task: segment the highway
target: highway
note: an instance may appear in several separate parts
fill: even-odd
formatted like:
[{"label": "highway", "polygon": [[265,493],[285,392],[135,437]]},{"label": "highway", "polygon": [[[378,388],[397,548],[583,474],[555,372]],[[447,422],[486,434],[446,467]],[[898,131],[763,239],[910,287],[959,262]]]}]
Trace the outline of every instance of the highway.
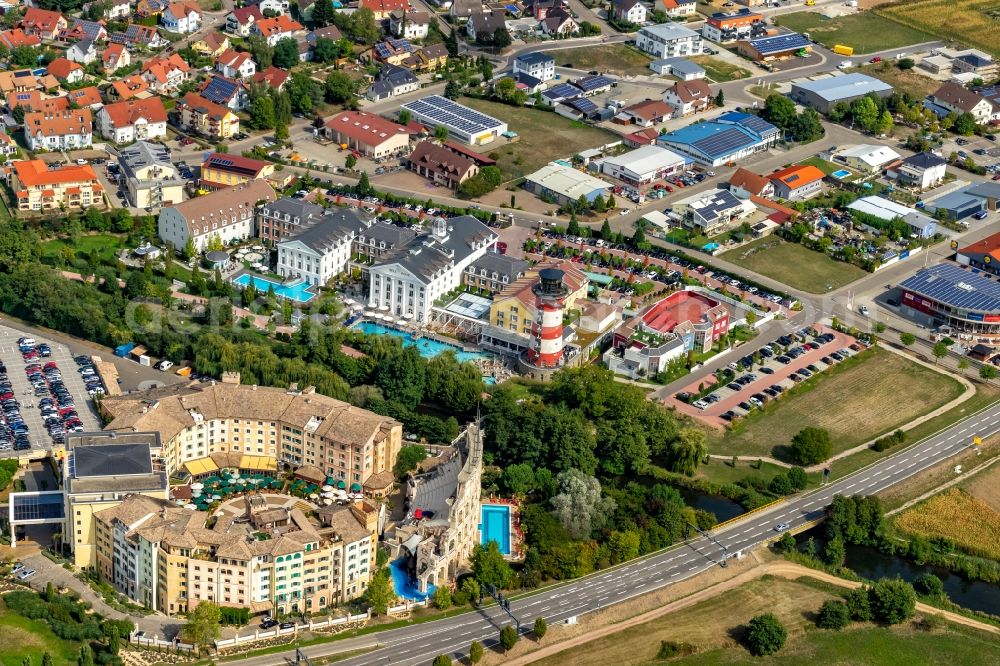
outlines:
[{"label": "highway", "polygon": [[[855,473],[765,511],[731,522],[712,536],[727,549],[729,555],[764,544],[777,536],[773,526],[784,521],[796,530],[820,518],[834,495],[866,495],[875,493],[912,476],[968,448],[975,436],[987,437],[1000,431],[1000,404],[995,404],[943,431]],[[650,592],[695,576],[719,564],[723,558],[723,549],[705,537],[700,537],[670,550],[513,601],[509,607],[520,618],[522,635],[530,632],[532,622],[540,614],[550,625]],[[472,640],[478,640],[488,647],[496,646],[500,628],[510,622],[499,608],[494,606],[481,611],[341,641],[311,646],[302,650],[312,658],[370,646],[376,638],[381,648],[340,662],[350,666],[410,666],[429,664],[437,654],[449,654],[456,658],[464,656]],[[291,651],[231,662],[243,666],[270,666],[284,663],[293,657]]]}]

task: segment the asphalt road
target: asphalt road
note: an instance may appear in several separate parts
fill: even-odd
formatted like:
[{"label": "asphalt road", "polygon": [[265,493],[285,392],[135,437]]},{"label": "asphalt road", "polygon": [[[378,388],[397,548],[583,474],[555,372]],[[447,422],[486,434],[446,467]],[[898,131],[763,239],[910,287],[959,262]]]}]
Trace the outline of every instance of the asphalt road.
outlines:
[{"label": "asphalt road", "polygon": [[[866,495],[876,493],[958,453],[971,445],[974,436],[987,437],[1000,431],[1000,404],[996,404],[913,446],[813,492],[778,505],[773,510],[752,515],[729,524],[712,537],[726,548],[730,557],[774,539],[776,523],[787,523],[795,530],[821,518],[833,495]],[[671,550],[511,602],[511,609],[520,619],[522,633],[528,633],[536,616],[542,616],[552,625],[573,617],[650,592],[692,577],[720,564],[724,556],[722,547],[701,536]],[[379,633],[364,638],[376,637],[382,648],[341,662],[350,666],[413,665],[430,663],[437,654],[449,654],[456,658],[463,657],[473,639],[489,647],[496,646],[499,630],[510,621],[501,610],[494,606],[477,612]],[[361,646],[352,639],[348,642],[337,642],[311,646],[303,650],[310,657],[325,656]],[[267,666],[284,664],[292,653],[281,653],[232,662],[244,666]]]}]

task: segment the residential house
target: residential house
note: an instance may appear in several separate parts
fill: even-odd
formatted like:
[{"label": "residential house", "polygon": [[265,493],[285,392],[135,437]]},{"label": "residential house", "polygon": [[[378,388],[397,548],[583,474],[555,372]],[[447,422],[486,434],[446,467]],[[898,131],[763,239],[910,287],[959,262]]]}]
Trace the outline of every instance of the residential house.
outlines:
[{"label": "residential house", "polygon": [[110,20],[121,18],[126,19],[132,14],[132,4],[131,0],[107,0],[105,7],[104,18]]},{"label": "residential house", "polygon": [[855,170],[868,174],[879,172],[885,166],[901,159],[901,155],[887,146],[879,145],[860,144],[855,146],[847,147],[834,152],[832,156],[834,161],[842,163]]},{"label": "residential house", "polygon": [[83,65],[89,64],[97,60],[98,56],[98,52],[92,40],[82,40],[74,43],[66,50],[65,56],[67,60]]},{"label": "residential house", "polygon": [[255,210],[258,205],[276,200],[275,192],[265,180],[253,180],[246,184],[222,189],[161,210],[158,220],[158,234],[161,239],[176,248],[184,248],[190,239],[198,253],[204,251],[213,237],[225,244],[253,237]]},{"label": "residential house", "polygon": [[215,65],[215,69],[225,76],[231,78],[243,79],[252,77],[256,72],[256,64],[249,52],[239,52],[232,49],[228,49],[216,58]]},{"label": "residential house", "polygon": [[141,18],[159,17],[166,9],[171,0],[138,0],[135,5],[135,14]]},{"label": "residential house", "polygon": [[69,100],[68,96],[43,97],[42,91],[38,90],[29,91],[13,91],[6,94],[6,105],[8,110],[13,112],[15,108],[20,107],[26,112],[39,112],[43,111],[52,112],[60,112],[69,109]]},{"label": "residential house", "polygon": [[383,21],[389,19],[393,11],[412,11],[413,9],[408,0],[360,0],[358,4],[358,9],[365,8],[369,9],[374,13],[376,21]]},{"label": "residential house", "polygon": [[285,15],[290,16],[290,4],[289,0],[253,0],[253,4],[257,5],[261,12],[265,17],[272,16]]},{"label": "residential house", "polygon": [[767,198],[774,195],[774,185],[769,178],[744,168],[740,167],[732,174],[727,184],[729,191],[741,199],[749,199],[753,196]]},{"label": "residential house", "polygon": [[273,18],[266,18],[256,21],[251,28],[251,34],[263,37],[269,46],[274,46],[282,39],[288,37],[293,38],[303,31],[304,27],[296,21],[285,15],[281,15]]},{"label": "residential house", "polygon": [[166,147],[160,144],[143,141],[138,141],[132,145],[120,150],[118,163],[120,168],[119,183],[126,195],[129,204],[136,208],[159,208],[178,204],[183,201],[184,182]]},{"label": "residential house", "polygon": [[663,95],[663,101],[671,105],[675,110],[677,116],[685,116],[700,112],[708,109],[712,102],[712,91],[704,80],[697,79],[689,81],[679,81],[665,91]]},{"label": "residential house", "polygon": [[769,179],[773,185],[776,197],[790,201],[798,201],[807,199],[821,192],[824,173],[814,166],[810,165],[793,165],[770,174]]},{"label": "residential house", "polygon": [[900,162],[889,167],[886,173],[887,177],[898,180],[902,184],[922,190],[927,190],[940,184],[944,180],[948,161],[944,157],[928,152],[922,152],[906,158]]},{"label": "residential house", "polygon": [[265,19],[260,9],[255,5],[250,5],[235,9],[226,16],[226,31],[231,34],[242,37],[247,37],[251,35],[253,27],[256,22]]},{"label": "residential house", "polygon": [[700,34],[677,23],[668,23],[641,28],[636,37],[636,44],[638,48],[658,59],[699,55],[703,52],[703,41]]},{"label": "residential house", "polygon": [[110,35],[109,40],[114,43],[119,43],[134,47],[145,47],[153,49],[158,48],[166,43],[159,35],[156,27],[130,23],[124,32],[114,33]]},{"label": "residential house", "polygon": [[92,85],[68,91],[66,96],[70,103],[80,108],[89,108],[92,110],[96,110],[104,106],[104,102],[99,89]]},{"label": "residential house", "polygon": [[167,136],[167,112],[160,97],[154,96],[142,100],[134,99],[106,105],[97,113],[98,128],[102,136],[118,144],[127,144],[137,140],[147,141]]},{"label": "residential house", "polygon": [[296,18],[305,23],[308,24],[312,22],[312,16],[315,5],[315,0],[295,0],[295,6],[297,10]]},{"label": "residential house", "polygon": [[623,23],[640,24],[645,23],[647,14],[646,6],[637,0],[614,0],[613,5],[613,15],[616,20]]},{"label": "residential house", "polygon": [[90,109],[67,110],[60,112],[31,112],[25,114],[23,126],[26,140],[30,149],[34,151],[43,150],[72,150],[92,146],[93,116]]},{"label": "residential house", "polygon": [[714,189],[698,193],[673,204],[673,212],[680,217],[683,226],[706,236],[713,236],[724,231],[734,223],[747,217],[755,212],[756,208],[750,200],[740,199],[728,190]]},{"label": "residential house", "polygon": [[656,0],[653,5],[663,10],[670,18],[683,18],[692,16],[696,13],[697,7],[697,0]]},{"label": "residential house", "polygon": [[358,111],[344,111],[327,121],[322,129],[327,138],[339,144],[345,144],[349,149],[359,151],[372,158],[377,158],[400,153],[408,149],[411,132],[404,127],[374,114]]},{"label": "residential house", "polygon": [[673,106],[661,100],[648,100],[623,108],[615,119],[621,118],[628,123],[643,127],[650,127],[665,122],[673,117],[674,110]]},{"label": "residential house", "polygon": [[160,16],[160,20],[165,29],[171,32],[181,34],[188,34],[196,32],[200,29],[202,20],[202,10],[195,2],[185,1],[174,1],[169,4]]},{"label": "residential house", "polygon": [[408,39],[422,39],[428,36],[431,17],[427,12],[406,11],[399,9],[392,12],[389,19],[389,32],[397,38]]},{"label": "residential house", "polygon": [[106,74],[111,74],[119,69],[130,66],[131,62],[131,55],[124,45],[120,44],[109,44],[104,50],[101,55],[102,66]]},{"label": "residential house", "polygon": [[113,83],[110,90],[110,97],[121,101],[149,95],[149,85],[146,79],[140,74],[133,74]]},{"label": "residential house", "polygon": [[177,91],[181,84],[188,79],[190,72],[190,67],[178,54],[173,53],[168,56],[157,56],[147,61],[143,64],[141,72],[143,77],[147,82],[151,90],[159,94],[170,95]]},{"label": "residential house", "polygon": [[540,27],[543,33],[550,36],[565,37],[576,33],[581,29],[579,25],[567,9],[559,8],[551,11],[540,22]]},{"label": "residential house", "polygon": [[227,139],[239,132],[240,121],[238,116],[229,109],[206,99],[197,93],[187,93],[177,104],[176,111],[178,118],[178,124],[182,129],[195,131],[205,136],[215,139]]},{"label": "residential house", "polygon": [[20,149],[17,143],[10,135],[5,132],[0,132],[0,154],[9,158],[15,156],[19,153]]},{"label": "residential house", "polygon": [[479,167],[475,162],[468,158],[455,153],[447,148],[431,141],[426,140],[418,144],[409,157],[409,169],[436,184],[453,189],[457,189],[461,183],[479,173]]},{"label": "residential house", "polygon": [[57,37],[58,40],[66,42],[74,42],[84,40],[88,40],[94,42],[100,42],[105,41],[108,37],[108,33],[103,21],[93,21],[81,19],[75,19],[74,23],[66,29],[60,31]]},{"label": "residential house", "polygon": [[81,82],[85,76],[85,70],[81,65],[66,58],[62,57],[56,59],[49,63],[47,68],[48,72],[61,82],[72,84]]},{"label": "residential house", "polygon": [[366,98],[372,101],[376,101],[418,90],[420,86],[419,80],[411,71],[405,68],[388,64],[383,64],[378,77],[371,85],[365,93]]},{"label": "residential house", "polygon": [[481,0],[453,0],[449,10],[449,14],[453,23],[461,24],[468,20],[471,15],[482,11],[483,5]]},{"label": "residential house", "polygon": [[952,112],[960,115],[967,112],[973,116],[978,124],[986,124],[997,116],[996,107],[989,100],[957,83],[950,82],[944,84],[928,97],[928,101],[934,106],[944,110],[945,114]]},{"label": "residential house", "polygon": [[257,84],[263,84],[271,88],[282,90],[285,83],[289,76],[288,71],[275,67],[273,65],[262,71],[257,72],[253,77],[253,82]]},{"label": "residential house", "polygon": [[215,190],[244,184],[257,179],[266,179],[274,173],[275,167],[273,163],[225,153],[211,153],[201,163],[199,187],[209,190]]},{"label": "residential house", "polygon": [[104,207],[103,190],[91,165],[70,165],[50,168],[42,159],[15,161],[11,168],[11,185],[18,210],[37,212],[61,210],[67,208],[88,208],[92,206]]},{"label": "residential house", "polygon": [[199,88],[200,95],[210,101],[237,112],[245,110],[249,103],[249,90],[242,80],[229,78],[216,74],[204,82]]},{"label": "residential house", "polygon": [[531,53],[519,54],[514,58],[513,65],[513,72],[515,75],[521,73],[526,74],[542,82],[546,82],[555,78],[555,59],[551,56],[541,52],[533,52]]},{"label": "residential house", "polygon": [[228,36],[222,33],[213,31],[192,43],[191,47],[194,51],[203,56],[213,58],[217,57],[230,48],[230,41]]},{"label": "residential house", "polygon": [[68,25],[66,18],[59,12],[42,9],[28,6],[18,26],[27,34],[36,36],[43,40],[55,40],[60,31],[66,29]]},{"label": "residential house", "polygon": [[466,33],[470,41],[485,40],[489,41],[497,30],[506,30],[506,24],[503,15],[499,15],[480,11],[471,15],[465,25]]},{"label": "residential house", "polygon": [[20,46],[37,47],[41,46],[41,40],[37,35],[25,33],[21,28],[14,28],[0,32],[0,42],[9,50]]}]

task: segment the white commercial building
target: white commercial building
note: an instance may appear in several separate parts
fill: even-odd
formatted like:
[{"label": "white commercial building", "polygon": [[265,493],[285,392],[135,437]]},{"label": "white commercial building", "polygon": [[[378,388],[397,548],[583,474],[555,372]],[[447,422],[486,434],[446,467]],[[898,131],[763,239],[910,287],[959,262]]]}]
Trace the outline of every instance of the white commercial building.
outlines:
[{"label": "white commercial building", "polygon": [[657,58],[667,58],[700,55],[703,49],[703,40],[700,34],[676,23],[666,23],[642,28],[636,38],[636,45],[642,50]]},{"label": "white commercial building", "polygon": [[555,60],[552,56],[539,52],[533,52],[519,55],[515,57],[512,70],[514,74],[523,73],[535,78],[543,82],[551,80],[555,78]]},{"label": "white commercial building", "polygon": [[431,233],[416,236],[396,253],[383,259],[369,267],[369,295],[368,306],[373,309],[422,324],[427,322],[434,302],[443,295],[462,285],[463,274],[469,266],[483,256],[495,246],[497,234],[471,215],[447,219],[434,219]]},{"label": "white commercial building", "polygon": [[887,165],[901,159],[901,155],[888,146],[869,144],[859,144],[834,152],[833,157],[835,161],[841,162],[854,169],[865,172],[875,172]]},{"label": "white commercial building", "polygon": [[526,176],[523,186],[525,190],[532,192],[542,198],[551,198],[561,205],[577,201],[582,197],[588,202],[593,202],[597,196],[607,195],[610,188],[610,184],[570,166],[553,162],[533,173]]},{"label": "white commercial building", "polygon": [[405,103],[401,107],[409,111],[413,119],[433,129],[442,126],[448,129],[450,137],[474,145],[489,143],[507,131],[507,124],[486,114],[479,112],[439,95],[433,95]]},{"label": "white commercial building", "polygon": [[158,236],[178,250],[184,248],[190,238],[193,242],[197,252],[204,251],[213,237],[225,245],[237,240],[244,240],[254,235],[255,208],[258,204],[274,201],[275,192],[266,181],[256,179],[242,185],[221,189],[162,210],[158,219]]},{"label": "white commercial building", "polygon": [[326,285],[332,278],[347,271],[352,253],[353,242],[359,231],[368,225],[367,217],[355,209],[334,208],[317,221],[277,244],[277,273],[285,278],[301,278],[311,285]]},{"label": "white commercial building", "polygon": [[636,186],[646,185],[660,179],[683,170],[685,163],[685,158],[670,150],[656,145],[645,145],[625,154],[607,158],[600,162],[601,173]]}]

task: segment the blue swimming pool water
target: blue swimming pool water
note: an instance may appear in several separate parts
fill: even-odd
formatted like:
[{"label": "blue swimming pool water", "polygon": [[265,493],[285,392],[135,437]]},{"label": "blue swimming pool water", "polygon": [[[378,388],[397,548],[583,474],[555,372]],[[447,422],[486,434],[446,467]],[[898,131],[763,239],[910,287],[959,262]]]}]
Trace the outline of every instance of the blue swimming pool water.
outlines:
[{"label": "blue swimming pool water", "polygon": [[402,339],[404,347],[416,346],[421,356],[429,359],[448,351],[454,351],[458,362],[473,361],[490,357],[490,354],[483,352],[468,352],[463,350],[458,346],[423,337],[418,341],[410,334],[395,328],[364,321],[357,325],[357,329],[366,334],[389,335]]},{"label": "blue swimming pool water", "polygon": [[851,175],[850,171],[843,169],[835,171],[830,175],[837,179],[842,179],[847,177]]},{"label": "blue swimming pool water", "polygon": [[509,555],[511,551],[510,534],[511,523],[510,516],[510,507],[506,505],[483,504],[481,510],[481,518],[480,531],[482,544],[486,544],[491,541],[495,541],[498,545],[500,553],[504,555]]},{"label": "blue swimming pool water", "polygon": [[272,285],[277,296],[301,303],[307,303],[315,297],[314,293],[308,291],[310,285],[304,281],[291,285],[286,285],[261,277],[245,273],[234,280],[234,283],[241,287],[245,287],[252,281],[257,290],[265,295]]},{"label": "blue swimming pool water", "polygon": [[415,581],[410,580],[406,572],[405,566],[406,558],[404,557],[390,562],[390,570],[395,592],[400,596],[413,601],[421,601],[433,595],[436,588],[432,585],[428,585],[428,592],[424,593],[420,592],[416,585]]}]

